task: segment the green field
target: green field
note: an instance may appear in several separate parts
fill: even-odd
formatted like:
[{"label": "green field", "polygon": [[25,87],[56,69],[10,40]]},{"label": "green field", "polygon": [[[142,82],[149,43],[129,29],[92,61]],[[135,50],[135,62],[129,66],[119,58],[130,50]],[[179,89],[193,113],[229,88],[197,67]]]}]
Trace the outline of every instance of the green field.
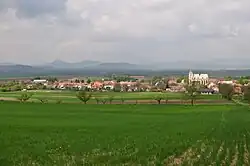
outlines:
[{"label": "green field", "polygon": [[176,105],[100,105],[62,104],[58,105],[54,104],[45,104],[29,103],[23,104],[11,102],[2,102],[0,105],[0,164],[5,166],[12,165],[91,165],[171,165],[175,164],[180,165],[244,165],[249,165],[250,119],[250,113],[248,107],[232,105],[211,106],[205,105],[194,106]]},{"label": "green field", "polygon": [[[93,92],[93,96],[90,102],[95,104],[95,97],[102,98],[107,98],[110,96],[114,96],[114,100],[116,101],[120,101],[122,96],[126,101],[141,100],[154,100],[154,97],[161,95],[167,96],[167,99],[172,100],[180,100],[184,97],[182,93],[169,93],[171,92],[166,93],[154,92]],[[57,100],[61,100],[66,103],[79,102],[79,101],[76,97],[76,92],[68,91],[32,91],[30,92],[34,94],[32,97],[33,100],[36,101],[36,99],[42,98],[46,98],[47,99],[51,102],[55,102]],[[22,92],[0,92],[0,98],[13,98],[15,99],[20,96]],[[203,100],[217,100],[221,98],[221,96],[219,95],[201,95],[197,98]]]}]

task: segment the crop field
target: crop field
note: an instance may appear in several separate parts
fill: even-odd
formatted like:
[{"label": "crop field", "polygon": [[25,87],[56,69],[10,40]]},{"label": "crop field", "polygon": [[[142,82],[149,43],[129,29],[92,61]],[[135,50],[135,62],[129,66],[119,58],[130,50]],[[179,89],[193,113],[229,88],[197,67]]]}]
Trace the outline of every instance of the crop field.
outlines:
[{"label": "crop field", "polygon": [[[121,98],[122,98],[126,101],[133,101],[138,100],[151,102],[151,100],[153,101],[155,96],[161,95],[165,96],[169,100],[180,100],[183,98],[183,94],[179,93],[173,93],[167,92],[169,93],[151,92],[93,92],[93,96],[91,100],[90,99],[90,103],[95,103],[95,98],[107,98],[111,96],[115,97],[114,98],[114,102],[120,102]],[[76,92],[64,91],[31,91],[33,94],[32,98],[34,102],[35,101],[40,98],[44,98],[48,99],[52,103],[58,100],[62,100],[63,102],[70,103],[75,103],[80,101],[76,98]],[[22,92],[0,92],[0,98],[9,99],[15,99],[20,96]],[[198,99],[203,100],[216,100],[221,99],[220,95],[202,95],[198,97]]]},{"label": "crop field", "polygon": [[126,165],[230,165],[249,165],[250,135],[250,112],[248,107],[232,105],[198,105],[194,106],[176,105],[103,105],[61,104],[46,104],[30,103],[0,102],[0,165],[21,165],[25,166],[34,165]]}]

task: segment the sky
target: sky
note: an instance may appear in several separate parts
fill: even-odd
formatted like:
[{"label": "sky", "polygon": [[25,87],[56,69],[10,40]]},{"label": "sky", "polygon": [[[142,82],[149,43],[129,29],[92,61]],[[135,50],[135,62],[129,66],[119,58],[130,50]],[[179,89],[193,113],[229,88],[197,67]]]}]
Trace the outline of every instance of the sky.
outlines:
[{"label": "sky", "polygon": [[226,60],[232,64],[236,59],[240,62],[244,63],[250,59],[250,0],[129,0],[0,0],[0,63],[7,63],[5,62],[28,64],[40,64],[50,62],[58,59],[70,62],[77,62],[85,60],[91,60],[134,63],[141,64],[159,63],[179,61],[194,61],[192,62],[206,61],[213,62]]}]

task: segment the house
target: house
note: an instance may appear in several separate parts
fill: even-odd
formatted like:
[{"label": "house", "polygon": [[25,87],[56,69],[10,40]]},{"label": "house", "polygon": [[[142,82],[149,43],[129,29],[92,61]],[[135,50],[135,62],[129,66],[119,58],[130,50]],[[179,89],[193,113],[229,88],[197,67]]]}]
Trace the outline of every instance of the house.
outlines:
[{"label": "house", "polygon": [[200,90],[201,95],[202,94],[206,94],[211,95],[209,94],[214,94],[216,92],[212,89],[209,89],[208,88]]},{"label": "house", "polygon": [[144,80],[145,78],[145,76],[132,76],[128,77],[131,78],[139,80]]},{"label": "house", "polygon": [[103,84],[103,88],[107,90],[113,90],[116,83],[115,81],[104,81]]},{"label": "house", "polygon": [[38,79],[40,80],[33,80],[33,83],[38,84],[45,84],[49,82],[46,80],[42,80]]},{"label": "house", "polygon": [[92,89],[99,90],[103,88],[103,83],[99,81],[96,81],[92,83],[91,86]]},{"label": "house", "polygon": [[194,82],[197,82],[203,85],[207,85],[209,81],[209,77],[208,74],[194,74],[190,69],[188,78],[189,84],[190,84]]}]

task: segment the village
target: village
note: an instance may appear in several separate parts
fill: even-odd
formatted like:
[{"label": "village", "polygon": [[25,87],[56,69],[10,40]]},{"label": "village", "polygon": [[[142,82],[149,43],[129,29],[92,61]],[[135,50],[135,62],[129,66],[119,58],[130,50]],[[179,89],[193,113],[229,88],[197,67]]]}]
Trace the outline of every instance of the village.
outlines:
[{"label": "village", "polygon": [[47,78],[39,77],[32,79],[21,80],[3,81],[0,84],[0,91],[4,92],[15,91],[38,90],[73,90],[80,91],[78,90],[97,91],[104,91],[127,92],[160,92],[164,91],[169,92],[185,92],[186,90],[185,86],[193,82],[197,82],[201,87],[200,92],[204,94],[210,94],[219,93],[219,84],[229,84],[233,85],[234,89],[234,93],[242,93],[243,89],[242,87],[248,84],[248,78],[235,79],[223,78],[217,78],[209,77],[208,74],[195,74],[190,70],[188,76],[179,76],[163,77],[157,76],[153,77],[137,76],[129,76],[125,75],[119,76],[113,75],[109,77],[99,78],[95,78],[87,77],[64,79],[66,78]]}]

